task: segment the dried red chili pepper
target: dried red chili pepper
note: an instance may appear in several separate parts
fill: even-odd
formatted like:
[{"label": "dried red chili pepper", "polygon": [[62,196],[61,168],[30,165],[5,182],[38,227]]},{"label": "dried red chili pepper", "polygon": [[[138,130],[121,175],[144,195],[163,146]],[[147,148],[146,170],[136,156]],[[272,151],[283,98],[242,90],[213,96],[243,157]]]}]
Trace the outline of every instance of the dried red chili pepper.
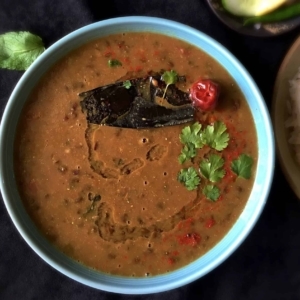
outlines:
[{"label": "dried red chili pepper", "polygon": [[190,89],[190,99],[191,99],[194,106],[195,107],[203,111],[209,111],[214,109],[217,103],[219,97],[220,91],[219,85],[215,82],[209,79],[200,79],[194,83]]}]

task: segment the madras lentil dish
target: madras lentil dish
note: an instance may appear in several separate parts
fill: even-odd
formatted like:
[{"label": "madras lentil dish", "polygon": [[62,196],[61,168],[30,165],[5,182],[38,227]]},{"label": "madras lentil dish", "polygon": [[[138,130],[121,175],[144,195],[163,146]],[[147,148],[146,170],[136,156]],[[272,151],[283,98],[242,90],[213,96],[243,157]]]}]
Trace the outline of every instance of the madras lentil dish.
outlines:
[{"label": "madras lentil dish", "polygon": [[[32,92],[22,112],[15,141],[15,173],[20,195],[28,213],[44,236],[64,253],[86,266],[111,274],[140,277],[162,274],[175,270],[188,264],[205,254],[227,234],[243,210],[252,189],[258,156],[257,139],[254,123],[248,104],[234,80],[223,67],[207,54],[192,45],[172,37],[149,32],[131,32],[104,37],[90,42],[71,52],[52,67],[41,79]],[[195,105],[193,117],[170,125],[133,127],[117,126],[92,121],[80,95],[119,82],[129,90],[134,78],[151,78],[153,72],[160,75],[165,84],[160,100],[164,102],[173,86],[191,97],[197,84],[210,90],[204,92],[204,97],[218,96],[217,102],[205,108]],[[198,101],[191,99],[193,106]],[[115,103],[122,105],[122,99]]]}]

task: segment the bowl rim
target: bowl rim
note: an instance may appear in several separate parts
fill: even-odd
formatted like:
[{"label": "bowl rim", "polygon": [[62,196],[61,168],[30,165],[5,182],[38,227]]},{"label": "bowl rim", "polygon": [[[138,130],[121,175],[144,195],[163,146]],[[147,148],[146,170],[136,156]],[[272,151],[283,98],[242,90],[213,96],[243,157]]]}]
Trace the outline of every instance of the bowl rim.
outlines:
[{"label": "bowl rim", "polygon": [[[100,21],[84,26],[68,34],[57,41],[38,57],[23,75],[15,87],[5,108],[0,126],[0,188],[5,206],[15,226],[28,245],[45,261],[56,270],[78,282],[97,289],[122,294],[146,294],[162,292],[183,286],[200,278],[217,267],[235,251],[248,235],[256,223],[266,203],[271,187],[274,171],[275,153],[274,138],[270,116],[264,100],[256,84],[248,72],[235,56],[231,53],[221,44],[201,31],[176,21],[156,17],[134,16],[113,18]],[[26,86],[37,83],[38,79],[32,79],[37,74],[43,74],[52,63],[72,49],[80,39],[78,46],[87,42],[97,31],[99,36],[109,35],[113,29],[131,30],[138,27],[137,31],[151,31],[174,36],[179,38],[188,37],[187,43],[194,44],[210,55],[219,54],[223,60],[222,64],[227,64],[233,67],[232,75],[237,82],[243,82],[243,94],[247,93],[257,99],[257,107],[253,108],[261,116],[255,121],[259,129],[265,133],[264,149],[260,150],[258,165],[262,164],[268,169],[260,168],[260,178],[254,181],[255,187],[250,195],[251,203],[248,209],[244,210],[236,223],[226,236],[214,247],[207,253],[187,266],[166,274],[142,278],[131,278],[106,274],[92,270],[79,264],[63,254],[42,237],[22,206],[20,197],[16,191],[12,167],[12,157],[9,164],[14,137],[11,133],[21,110],[18,106],[18,99],[25,103]],[[43,71],[43,65],[50,65]],[[259,200],[253,198],[259,195]]]}]

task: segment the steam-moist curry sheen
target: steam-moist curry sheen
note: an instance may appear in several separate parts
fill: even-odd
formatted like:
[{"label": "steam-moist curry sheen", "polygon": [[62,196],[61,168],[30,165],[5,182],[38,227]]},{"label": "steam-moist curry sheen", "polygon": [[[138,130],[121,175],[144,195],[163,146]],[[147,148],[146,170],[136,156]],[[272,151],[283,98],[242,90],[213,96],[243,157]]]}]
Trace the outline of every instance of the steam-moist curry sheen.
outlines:
[{"label": "steam-moist curry sheen", "polygon": [[[195,260],[207,252],[226,235],[243,210],[253,185],[257,158],[257,143],[254,123],[247,103],[235,82],[217,62],[205,53],[191,45],[174,38],[153,33],[125,33],[110,36],[93,41],[68,54],[45,74],[31,94],[21,116],[15,144],[15,173],[21,197],[29,214],[45,237],[66,254],[85,265],[107,273],[141,277],[165,273],[179,268]],[[186,76],[186,83],[180,83],[180,88],[185,91],[199,78],[210,78],[220,84],[221,92],[219,102],[215,110],[209,113],[198,113],[196,117],[203,125],[218,121],[225,122],[230,138],[228,147],[220,153],[224,159],[225,176],[217,185],[220,189],[220,197],[215,201],[208,200],[203,194],[203,178],[198,189],[190,191],[177,179],[180,170],[190,165],[188,161],[182,165],[177,161],[183,147],[179,137],[182,129],[189,124],[149,129],[130,129],[88,124],[80,105],[79,93],[114,82],[129,72],[146,75],[149,71],[163,70],[175,70],[177,74]],[[251,179],[238,178],[231,170],[230,162],[241,153],[251,156],[254,162]],[[203,147],[194,159],[197,163],[211,151],[208,147]],[[107,62],[113,58],[123,64],[112,68]]]}]

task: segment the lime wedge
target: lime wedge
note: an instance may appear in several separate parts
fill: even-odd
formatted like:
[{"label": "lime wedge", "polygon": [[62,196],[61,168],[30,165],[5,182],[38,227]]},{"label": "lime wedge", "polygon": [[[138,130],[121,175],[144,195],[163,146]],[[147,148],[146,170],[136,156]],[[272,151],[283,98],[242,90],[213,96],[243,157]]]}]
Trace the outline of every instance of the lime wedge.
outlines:
[{"label": "lime wedge", "polygon": [[252,16],[260,16],[270,12],[274,10],[283,4],[287,2],[287,0],[222,0],[222,4],[225,9],[232,14],[239,16],[251,17]]}]

